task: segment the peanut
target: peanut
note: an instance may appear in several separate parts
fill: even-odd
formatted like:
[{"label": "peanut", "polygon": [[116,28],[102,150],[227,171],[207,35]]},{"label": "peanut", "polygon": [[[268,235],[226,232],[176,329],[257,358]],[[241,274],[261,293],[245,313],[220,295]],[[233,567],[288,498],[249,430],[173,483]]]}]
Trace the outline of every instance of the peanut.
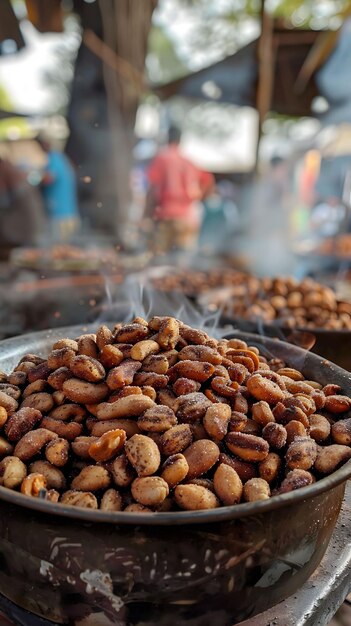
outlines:
[{"label": "peanut", "polygon": [[189,484],[176,486],[174,493],[174,497],[176,502],[180,508],[191,511],[216,508],[221,504],[216,496],[216,495],[206,488],[199,485]]},{"label": "peanut", "polygon": [[91,404],[101,402],[108,394],[109,389],[105,383],[92,383],[76,378],[70,378],[63,383],[62,389],[65,394],[71,401],[84,404]]},{"label": "peanut", "polygon": [[190,426],[187,424],[180,424],[171,428],[161,435],[159,443],[161,453],[166,456],[170,456],[181,452],[191,444],[193,438]]},{"label": "peanut", "polygon": [[97,416],[99,420],[106,420],[120,418],[138,417],[148,409],[154,406],[155,403],[147,396],[140,394],[135,394],[119,399],[112,403],[103,403],[99,405],[97,412]]},{"label": "peanut", "polygon": [[270,452],[264,460],[259,463],[259,474],[260,478],[264,479],[269,484],[277,479],[282,463],[281,459],[278,454],[274,453],[275,452]]},{"label": "peanut", "polygon": [[144,435],[135,434],[125,443],[125,450],[128,460],[137,472],[138,476],[143,477],[152,475],[157,471],[160,465],[161,459],[159,450],[155,442]]},{"label": "peanut", "polygon": [[96,383],[102,381],[105,377],[106,373],[104,368],[102,364],[96,359],[92,357],[84,355],[77,355],[71,359],[69,367],[74,376],[92,383]]},{"label": "peanut", "polygon": [[96,498],[93,493],[76,490],[70,490],[61,495],[60,502],[66,505],[74,506],[92,509],[98,509],[98,503]]},{"label": "peanut", "polygon": [[198,440],[191,444],[183,453],[189,467],[187,478],[190,480],[198,477],[207,472],[218,460],[220,452],[219,448],[213,441],[206,439]]},{"label": "peanut", "polygon": [[339,465],[347,460],[351,459],[351,449],[347,446],[338,444],[334,444],[326,447],[320,447],[318,450],[317,457],[314,466],[316,470],[322,474],[329,474],[336,470]]},{"label": "peanut", "polygon": [[72,488],[81,491],[88,492],[92,492],[109,487],[111,480],[110,476],[108,472],[104,467],[96,465],[88,465],[82,469],[80,473],[73,479],[72,484]]},{"label": "peanut", "polygon": [[261,478],[253,478],[246,482],[243,488],[243,496],[245,501],[250,502],[269,499],[271,494],[269,485],[267,481]]},{"label": "peanut", "polygon": [[252,478],[257,477],[257,472],[256,465],[253,463],[244,461],[237,457],[223,453],[221,453],[219,457],[219,462],[223,464],[227,464],[236,471],[240,478],[243,483]]},{"label": "peanut", "polygon": [[27,470],[26,466],[19,458],[12,456],[8,456],[0,461],[0,484],[7,488],[11,489],[15,489],[20,486],[27,474]]},{"label": "peanut", "polygon": [[131,359],[126,359],[118,366],[111,369],[107,377],[106,382],[110,390],[122,389],[124,386],[132,384],[136,372],[140,369],[142,364],[138,361],[134,361]]},{"label": "peanut", "polygon": [[[325,441],[329,436],[331,431],[331,427],[329,422],[324,416],[317,414],[312,414],[309,418],[309,436],[313,439],[318,443]],[[340,441],[336,441],[336,443],[345,443]],[[350,442],[351,444],[351,437]]]},{"label": "peanut", "polygon": [[92,442],[88,450],[90,457],[94,459],[95,461],[100,462],[108,461],[119,453],[122,449],[126,440],[126,434],[124,430],[116,429],[105,433],[96,441]]},{"label": "peanut", "polygon": [[294,441],[290,444],[286,454],[286,463],[288,468],[293,469],[299,469],[308,470],[313,466],[316,459],[318,450],[316,442],[309,437],[295,437]]},{"label": "peanut", "polygon": [[57,467],[61,467],[65,466],[68,461],[70,448],[69,443],[66,439],[58,438],[53,440],[48,443],[45,449],[45,456],[47,460],[53,465]]},{"label": "peanut", "polygon": [[44,428],[39,428],[25,434],[17,443],[14,450],[13,455],[19,458],[24,462],[29,461],[33,457],[40,453],[43,447],[59,435]]},{"label": "peanut", "polygon": [[223,504],[229,506],[240,503],[243,490],[242,482],[238,474],[233,468],[226,464],[223,463],[218,466],[214,475],[214,489],[216,494]]},{"label": "peanut", "polygon": [[162,503],[169,493],[169,488],[167,482],[160,477],[149,476],[145,477],[139,477],[134,480],[131,486],[131,491],[134,498],[137,502],[145,506],[149,506],[154,507],[159,505]]},{"label": "peanut", "polygon": [[221,403],[216,403],[209,407],[206,411],[205,415],[203,419],[203,425],[207,433],[216,441],[220,441],[224,438],[227,433],[230,419],[232,415],[230,407],[228,405]]},{"label": "peanut", "polygon": [[170,488],[174,488],[178,484],[184,480],[187,475],[189,470],[189,466],[187,460],[183,454],[178,453],[168,457],[162,467],[161,477],[166,481]]},{"label": "peanut", "polygon": [[37,473],[33,473],[26,476],[23,480],[21,486],[21,493],[29,496],[38,497],[41,490],[46,488],[46,481],[45,477],[41,474]]},{"label": "peanut", "polygon": [[155,341],[150,339],[148,340],[144,340],[140,341],[133,345],[130,354],[131,358],[138,361],[143,361],[147,357],[158,352],[160,349],[160,345]]},{"label": "peanut", "polygon": [[122,511],[122,496],[117,490],[110,488],[104,494],[101,500],[100,509],[104,511]]},{"label": "peanut", "polygon": [[253,435],[236,432],[229,432],[225,438],[225,442],[228,448],[236,455],[240,458],[246,461],[251,461],[255,462],[264,460],[267,456],[269,452],[269,445],[263,438]]},{"label": "peanut", "polygon": [[54,466],[48,461],[39,460],[30,464],[29,469],[32,474],[35,473],[40,474],[44,477],[46,481],[46,485],[48,489],[54,489],[60,491],[65,488],[66,484],[66,480],[62,472],[58,468]]},{"label": "peanut", "polygon": [[121,487],[125,487],[129,486],[136,476],[133,467],[129,463],[127,458],[125,454],[121,454],[108,466],[113,480],[117,486]]},{"label": "peanut", "polygon": [[41,420],[42,416],[41,412],[34,408],[24,407],[13,413],[7,421],[5,427],[5,432],[10,442],[17,442],[28,432],[32,430]]}]

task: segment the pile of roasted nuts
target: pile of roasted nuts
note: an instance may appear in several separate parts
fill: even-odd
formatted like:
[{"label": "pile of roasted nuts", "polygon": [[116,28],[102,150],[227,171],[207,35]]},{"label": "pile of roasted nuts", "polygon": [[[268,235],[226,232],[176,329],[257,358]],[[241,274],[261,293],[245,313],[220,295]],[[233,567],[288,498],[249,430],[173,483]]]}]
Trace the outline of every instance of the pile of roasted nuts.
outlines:
[{"label": "pile of roasted nuts", "polygon": [[2,486],[24,494],[70,505],[110,511],[144,512],[206,509],[265,499],[306,486],[332,472],[351,457],[351,399],[335,384],[321,385],[277,359],[267,360],[258,350],[239,339],[215,339],[171,317],[154,317],[148,322],[139,317],[129,324],[117,324],[112,331],[103,325],[94,333],[57,341],[46,359],[27,353],[11,374],[1,373],[0,394],[0,481]]},{"label": "pile of roasted nuts", "polygon": [[189,296],[195,297],[199,294],[221,287],[228,287],[245,284],[248,276],[245,272],[229,268],[225,268],[212,269],[207,271],[193,270],[189,268],[168,272],[157,278],[155,277],[151,279],[152,286],[157,290],[169,292],[179,291]]},{"label": "pile of roasted nuts", "polygon": [[255,321],[260,320],[266,323],[277,323],[281,326],[291,328],[321,328],[333,330],[351,329],[351,303],[338,300],[335,293],[332,289],[309,278],[299,281],[291,277],[261,278],[249,277],[243,284],[233,288],[228,292],[217,294],[208,301],[215,307],[222,307],[227,316]]}]

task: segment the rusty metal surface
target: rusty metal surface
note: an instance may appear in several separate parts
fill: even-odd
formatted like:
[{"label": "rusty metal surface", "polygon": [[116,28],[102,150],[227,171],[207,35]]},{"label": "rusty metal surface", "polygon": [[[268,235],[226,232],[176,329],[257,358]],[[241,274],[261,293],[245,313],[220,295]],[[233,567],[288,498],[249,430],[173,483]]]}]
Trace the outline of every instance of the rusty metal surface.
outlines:
[{"label": "rusty metal surface", "polygon": [[344,502],[341,511],[340,516],[327,551],[319,567],[303,586],[297,594],[288,598],[274,607],[250,619],[241,622],[236,626],[326,626],[344,600],[351,589],[351,483],[349,482],[346,489]]}]

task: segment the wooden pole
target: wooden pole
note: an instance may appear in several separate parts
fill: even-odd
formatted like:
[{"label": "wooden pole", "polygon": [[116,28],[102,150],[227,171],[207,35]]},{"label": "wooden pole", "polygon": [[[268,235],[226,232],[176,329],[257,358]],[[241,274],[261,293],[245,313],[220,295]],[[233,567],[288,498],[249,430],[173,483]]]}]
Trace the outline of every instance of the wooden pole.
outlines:
[{"label": "wooden pole", "polygon": [[270,110],[274,81],[274,67],[275,55],[273,47],[273,19],[265,10],[265,0],[261,0],[261,34],[258,43],[257,57],[258,71],[258,77],[256,97],[256,106],[258,113],[258,133],[256,151],[256,173],[258,168],[259,150],[260,142],[262,135],[262,126],[267,114]]}]

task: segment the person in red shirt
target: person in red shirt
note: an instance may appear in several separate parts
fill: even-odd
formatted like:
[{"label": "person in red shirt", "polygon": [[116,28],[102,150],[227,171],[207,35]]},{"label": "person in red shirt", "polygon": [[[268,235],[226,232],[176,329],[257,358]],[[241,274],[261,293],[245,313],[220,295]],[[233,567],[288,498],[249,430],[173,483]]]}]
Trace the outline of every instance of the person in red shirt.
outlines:
[{"label": "person in red shirt", "polygon": [[200,169],[182,155],[179,146],[181,134],[179,128],[171,127],[169,131],[168,145],[160,151],[151,163],[148,170],[148,179],[149,187],[146,200],[146,216],[155,220],[154,243],[155,251],[161,253],[167,252],[173,249],[180,250],[191,250],[196,244],[199,233],[201,218],[199,208],[199,202],[210,193],[214,185],[214,180],[211,174]]}]

